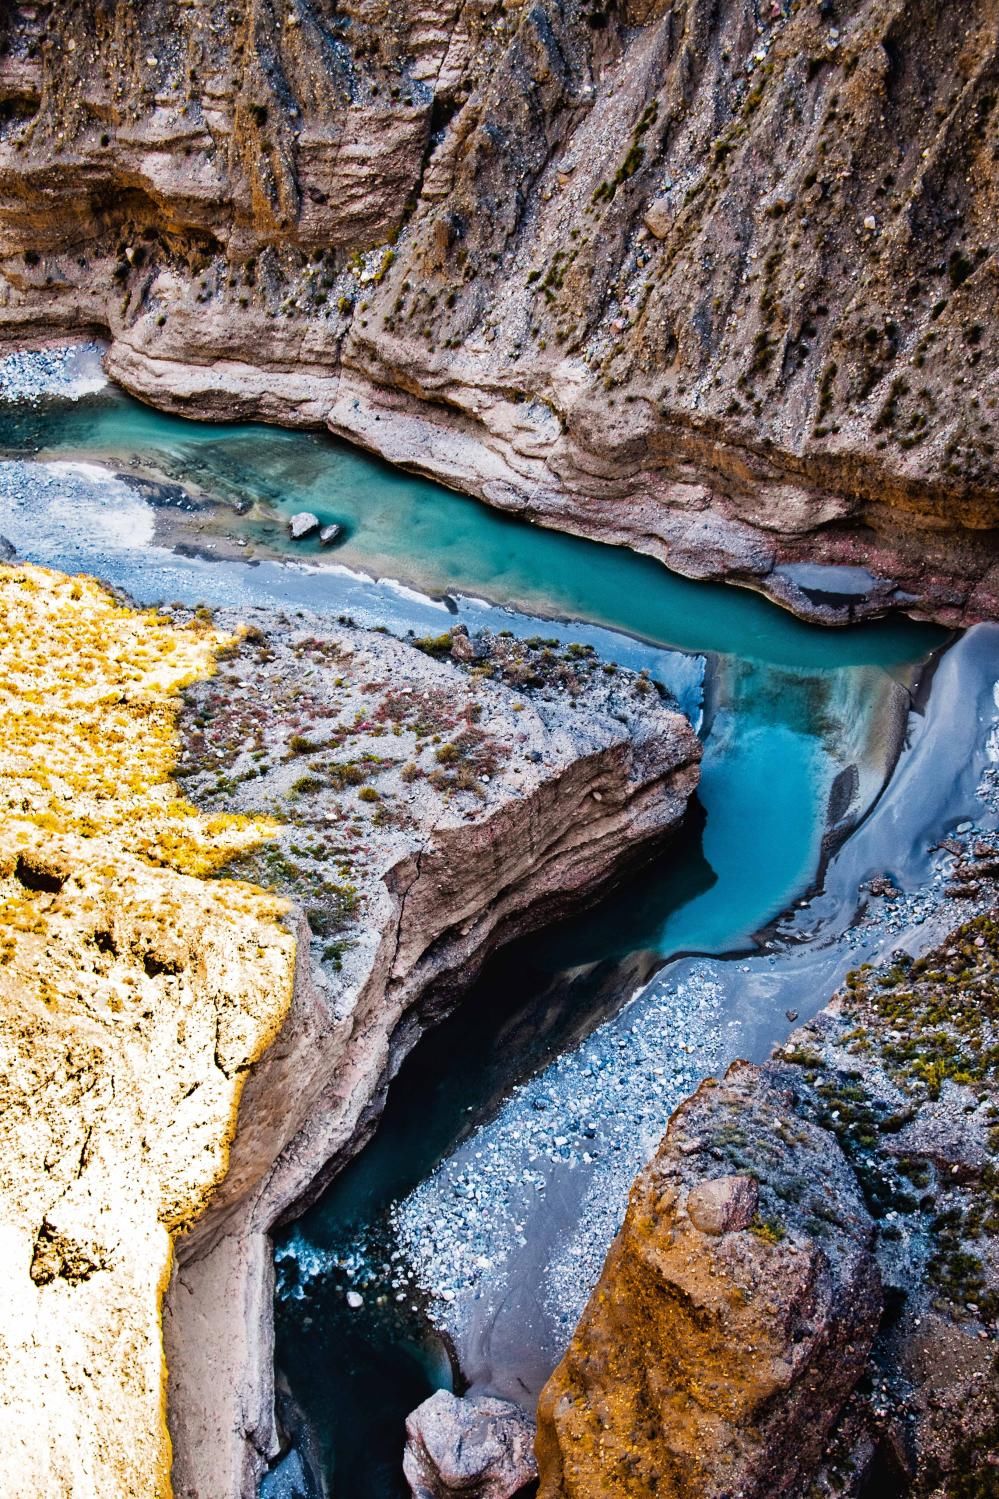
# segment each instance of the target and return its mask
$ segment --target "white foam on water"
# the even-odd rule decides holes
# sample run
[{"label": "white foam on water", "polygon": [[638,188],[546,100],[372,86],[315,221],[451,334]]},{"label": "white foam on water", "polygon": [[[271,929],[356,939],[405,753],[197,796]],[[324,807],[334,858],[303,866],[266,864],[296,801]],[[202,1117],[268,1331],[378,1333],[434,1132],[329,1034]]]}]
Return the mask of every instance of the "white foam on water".
[{"label": "white foam on water", "polygon": [[362,584],[366,584],[390,591],[402,598],[444,613],[450,613],[448,607],[442,600],[434,598],[398,580],[388,576],[375,578],[370,574],[337,562],[313,562],[295,558],[282,560],[283,565],[299,572],[314,575],[338,575]]},{"label": "white foam on water", "polygon": [[[147,502],[109,470],[92,463],[52,462],[40,465],[55,477],[70,480],[69,487],[53,501],[54,515],[68,526],[86,526],[99,533],[104,545],[115,548],[133,549],[146,546],[153,542],[155,527],[154,512]],[[101,503],[95,504],[86,489],[99,489]]]},{"label": "white foam on water", "polygon": [[433,598],[395,579],[388,577],[379,577],[377,581],[377,585],[388,589],[405,599],[436,609],[446,614],[450,612],[447,605],[441,600]]},{"label": "white foam on water", "polygon": [[[999,715],[990,731],[986,743],[986,756],[991,764],[999,764]],[[999,711],[999,680],[993,684],[992,696],[995,706]]]},{"label": "white foam on water", "polygon": [[101,464],[72,460],[49,460],[40,465],[50,473],[59,476],[78,476],[92,483],[119,483],[114,474]]}]

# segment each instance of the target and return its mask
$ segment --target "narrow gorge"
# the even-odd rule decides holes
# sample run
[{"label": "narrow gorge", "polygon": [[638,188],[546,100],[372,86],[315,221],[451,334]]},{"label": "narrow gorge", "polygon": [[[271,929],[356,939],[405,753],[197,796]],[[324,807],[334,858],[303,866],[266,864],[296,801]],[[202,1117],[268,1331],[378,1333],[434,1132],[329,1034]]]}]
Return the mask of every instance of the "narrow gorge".
[{"label": "narrow gorge", "polygon": [[466,0],[429,9],[411,0],[20,0],[0,10],[0,878],[0,1044],[4,1048],[0,1225],[8,1292],[0,1324],[0,1488],[28,1499],[449,1499],[981,1499],[999,1492],[999,1135],[996,884],[999,868],[999,479],[996,466],[999,11],[987,0]]}]

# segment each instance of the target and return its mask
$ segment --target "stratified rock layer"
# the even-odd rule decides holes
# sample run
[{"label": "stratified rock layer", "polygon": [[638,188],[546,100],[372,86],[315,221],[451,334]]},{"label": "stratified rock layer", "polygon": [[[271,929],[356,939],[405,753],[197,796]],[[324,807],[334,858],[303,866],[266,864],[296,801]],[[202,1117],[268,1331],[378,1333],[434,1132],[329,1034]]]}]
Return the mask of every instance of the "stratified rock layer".
[{"label": "stratified rock layer", "polygon": [[[451,635],[415,647],[345,626],[323,640],[305,628],[219,632],[203,607],[181,621],[119,605],[95,583],[27,567],[0,568],[0,788],[0,1169],[3,1367],[0,1394],[0,1489],[25,1498],[249,1495],[275,1446],[269,1227],[367,1137],[395,1066],[439,1007],[452,1002],[493,943],[592,891],[639,847],[676,823],[697,780],[700,749],[688,722],[643,678],[620,672],[609,682],[589,659],[551,657],[545,682],[515,645],[475,644],[473,673],[432,657],[451,648]],[[208,879],[226,867],[255,880]],[[516,695],[496,676],[522,674]],[[181,772],[199,806],[179,793]]]},{"label": "stratified rock layer", "polygon": [[[110,370],[145,399],[187,413],[321,425],[543,523],[634,545],[695,576],[732,576],[765,588],[800,612],[830,618],[899,603],[957,622],[997,611],[996,243],[997,11],[993,0],[824,0],[824,4],[630,0],[479,0],[467,5],[313,0],[229,7],[204,0],[84,0],[76,6],[24,5],[0,20],[0,327],[10,342],[78,329],[110,331]],[[849,564],[852,581],[795,572],[795,563]]]}]

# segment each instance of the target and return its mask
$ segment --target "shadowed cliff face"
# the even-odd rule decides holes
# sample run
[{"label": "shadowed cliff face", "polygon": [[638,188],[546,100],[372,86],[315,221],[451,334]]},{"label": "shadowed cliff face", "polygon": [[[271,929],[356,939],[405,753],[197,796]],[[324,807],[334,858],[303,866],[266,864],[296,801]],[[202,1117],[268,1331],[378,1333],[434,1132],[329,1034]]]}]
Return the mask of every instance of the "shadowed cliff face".
[{"label": "shadowed cliff face", "polygon": [[836,562],[867,570],[854,610],[914,603],[951,622],[999,608],[995,379],[997,28],[996,0],[827,0],[807,4],[729,0],[425,4],[274,0],[228,4],[82,0],[11,9],[0,46],[0,326],[12,341],[57,328],[109,328],[112,372],[144,397],[187,412],[320,424],[543,522],[634,545],[689,573],[753,580],[801,612],[836,617],[838,585],[795,575],[794,562]]}]

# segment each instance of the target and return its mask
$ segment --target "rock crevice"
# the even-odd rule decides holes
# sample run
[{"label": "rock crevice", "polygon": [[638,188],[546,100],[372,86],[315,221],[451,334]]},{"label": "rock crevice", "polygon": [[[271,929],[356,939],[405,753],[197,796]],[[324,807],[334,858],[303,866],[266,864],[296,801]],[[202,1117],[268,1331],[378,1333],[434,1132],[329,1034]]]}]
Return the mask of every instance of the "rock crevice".
[{"label": "rock crevice", "polygon": [[[258,724],[262,773],[242,784],[239,809],[270,804],[276,788],[292,785],[296,860],[332,823],[355,850],[351,875],[359,903],[332,947],[315,930],[325,927],[300,865],[280,865],[278,886],[310,914],[299,918],[297,977],[288,1021],[247,1082],[229,1170],[207,1214],[177,1248],[177,1270],[166,1299],[165,1322],[176,1499],[254,1493],[263,1455],[276,1454],[271,1351],[273,1278],[269,1230],[316,1197],[330,1177],[370,1137],[392,1076],[425,1027],[454,1004],[494,946],[585,901],[630,860],[648,851],[677,823],[696,784],[700,749],[689,723],[644,680],[619,674],[605,687],[594,664],[562,666],[572,687],[510,690],[484,674],[484,663],[525,649],[517,644],[476,642],[476,672],[434,659],[388,637],[343,629],[316,634],[271,623],[265,640],[229,665],[226,699],[200,688],[191,702],[192,726],[211,715],[209,730],[194,729],[191,792],[214,804],[212,765],[234,753],[227,775],[234,780],[248,753],[246,708],[214,705],[258,703],[264,676],[275,704],[295,682],[308,682],[308,694],[293,692],[293,716]],[[412,736],[454,723],[452,738],[429,753]],[[469,754],[493,769],[468,776]],[[371,780],[358,789],[360,766]]]}]

